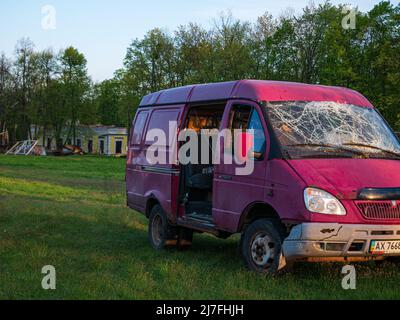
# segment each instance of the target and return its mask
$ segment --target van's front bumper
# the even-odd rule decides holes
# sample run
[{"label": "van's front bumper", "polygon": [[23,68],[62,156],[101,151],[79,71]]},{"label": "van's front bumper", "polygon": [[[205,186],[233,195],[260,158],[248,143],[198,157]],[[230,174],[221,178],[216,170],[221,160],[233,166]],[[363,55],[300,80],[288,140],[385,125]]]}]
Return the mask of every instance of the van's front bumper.
[{"label": "van's front bumper", "polygon": [[296,260],[347,260],[381,259],[387,256],[399,256],[400,254],[371,254],[370,250],[371,246],[371,241],[388,240],[386,241],[400,240],[400,225],[376,225],[354,224],[311,223],[305,223],[295,226],[292,230],[289,236],[283,243],[283,253],[287,261]]}]

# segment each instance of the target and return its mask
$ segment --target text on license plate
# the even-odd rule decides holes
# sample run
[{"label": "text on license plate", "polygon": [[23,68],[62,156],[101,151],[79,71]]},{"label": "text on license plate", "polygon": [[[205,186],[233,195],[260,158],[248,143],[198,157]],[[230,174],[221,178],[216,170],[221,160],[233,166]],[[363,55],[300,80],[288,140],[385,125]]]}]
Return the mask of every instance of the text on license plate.
[{"label": "text on license plate", "polygon": [[400,240],[396,240],[392,241],[388,240],[389,241],[378,241],[373,240],[371,243],[370,252],[373,254],[396,254],[396,253],[400,254]]}]

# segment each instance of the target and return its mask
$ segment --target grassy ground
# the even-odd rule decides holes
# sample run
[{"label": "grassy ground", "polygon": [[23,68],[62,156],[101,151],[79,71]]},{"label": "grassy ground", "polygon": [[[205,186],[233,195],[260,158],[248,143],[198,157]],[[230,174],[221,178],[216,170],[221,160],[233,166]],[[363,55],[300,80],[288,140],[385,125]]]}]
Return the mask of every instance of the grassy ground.
[{"label": "grassy ground", "polygon": [[[357,264],[357,290],[346,291],[341,288],[341,264],[298,264],[293,273],[274,278],[268,278],[250,273],[243,269],[237,253],[237,238],[223,241],[206,235],[196,235],[193,247],[187,251],[176,251],[156,252],[149,247],[147,240],[147,220],[140,215],[126,208],[124,190],[124,160],[91,157],[43,158],[0,156],[0,299],[311,299],[387,299],[400,298],[399,284],[400,280],[399,266],[386,262],[381,265],[370,263]],[[41,270],[44,265],[54,265],[57,271],[57,291],[46,291],[41,288],[42,275]]]}]

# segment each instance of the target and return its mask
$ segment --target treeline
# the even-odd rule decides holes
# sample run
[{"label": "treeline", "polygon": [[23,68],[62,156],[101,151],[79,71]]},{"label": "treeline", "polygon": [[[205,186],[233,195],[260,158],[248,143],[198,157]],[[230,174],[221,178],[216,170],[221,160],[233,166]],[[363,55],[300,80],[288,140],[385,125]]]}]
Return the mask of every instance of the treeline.
[{"label": "treeline", "polygon": [[[7,129],[9,133],[11,142],[28,139],[35,139],[36,130],[42,127],[44,131],[51,131],[54,139],[59,143],[59,147],[62,147],[62,132],[65,127],[69,127],[67,139],[76,139],[76,124],[81,123],[90,123],[94,120],[92,115],[95,111],[92,90],[93,86],[87,73],[85,57],[74,48],[70,47],[56,54],[51,49],[38,52],[34,50],[34,44],[28,39],[22,39],[17,44],[13,61],[9,59],[3,54],[0,55],[0,131]],[[35,129],[31,131],[33,124]]]},{"label": "treeline", "polygon": [[114,78],[94,85],[87,75],[85,58],[73,47],[55,55],[50,51],[34,53],[28,41],[24,41],[19,44],[13,61],[8,60],[3,54],[0,61],[0,125],[5,123],[10,132],[15,131],[18,139],[25,138],[28,125],[33,123],[56,130],[62,125],[70,125],[72,139],[75,125],[79,123],[129,126],[141,97],[146,94],[166,88],[196,83],[226,81],[249,78],[293,81],[350,87],[363,93],[379,108],[391,125],[400,131],[400,18],[400,5],[394,5],[384,0],[368,12],[356,12],[355,29],[343,28],[342,23],[348,12],[344,6],[334,6],[328,2],[318,6],[308,5],[299,16],[289,11],[279,17],[274,17],[267,13],[259,17],[256,23],[241,21],[229,15],[222,15],[209,30],[193,23],[180,27],[172,33],[157,28],[148,32],[143,38],[134,40],[128,48],[122,69],[116,71]]}]

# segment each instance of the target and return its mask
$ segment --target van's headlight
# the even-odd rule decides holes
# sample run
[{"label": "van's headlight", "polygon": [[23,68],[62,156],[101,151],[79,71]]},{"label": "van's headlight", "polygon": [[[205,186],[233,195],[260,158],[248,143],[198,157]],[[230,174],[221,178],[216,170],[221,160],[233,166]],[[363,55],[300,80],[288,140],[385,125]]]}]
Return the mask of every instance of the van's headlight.
[{"label": "van's headlight", "polygon": [[310,212],[323,214],[334,215],[342,215],[340,216],[346,215],[347,212],[341,202],[335,197],[329,193],[325,191],[319,189],[313,188],[307,188],[304,192],[305,205]]}]

